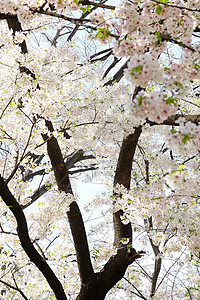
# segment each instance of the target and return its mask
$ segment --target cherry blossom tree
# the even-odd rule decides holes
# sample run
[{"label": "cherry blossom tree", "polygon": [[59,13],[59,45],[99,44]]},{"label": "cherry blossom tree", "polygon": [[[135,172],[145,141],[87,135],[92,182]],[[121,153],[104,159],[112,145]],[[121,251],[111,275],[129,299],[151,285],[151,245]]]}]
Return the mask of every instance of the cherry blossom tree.
[{"label": "cherry blossom tree", "polygon": [[[0,97],[0,201],[1,265],[0,281],[2,299],[75,299],[82,300],[121,299],[127,296],[133,299],[198,299],[200,282],[199,267],[200,240],[199,219],[199,148],[200,144],[199,113],[199,79],[200,71],[199,58],[200,6],[197,0],[169,0],[114,1],[56,0],[0,0],[0,45],[1,82]],[[93,180],[103,182],[106,188],[104,193],[86,204],[85,213],[79,207],[78,197],[71,184],[70,177],[76,174],[91,174],[93,171]],[[86,213],[90,213],[95,209],[100,209],[102,213],[101,221],[86,228]]]}]

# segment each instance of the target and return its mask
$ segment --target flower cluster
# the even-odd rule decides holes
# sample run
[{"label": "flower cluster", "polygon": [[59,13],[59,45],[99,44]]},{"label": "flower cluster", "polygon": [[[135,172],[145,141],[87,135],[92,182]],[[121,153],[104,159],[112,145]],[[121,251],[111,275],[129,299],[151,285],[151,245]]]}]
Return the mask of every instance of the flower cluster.
[{"label": "flower cluster", "polygon": [[128,67],[125,71],[125,76],[127,80],[131,81],[134,85],[138,85],[144,88],[148,86],[149,82],[153,82],[160,83],[162,79],[163,75],[163,68],[160,66],[158,61],[156,57],[154,57],[148,53],[140,54],[142,55],[137,54],[133,55],[128,63]]},{"label": "flower cluster", "polygon": [[145,52],[146,46],[146,41],[145,37],[138,37],[136,33],[135,35],[132,35],[131,38],[123,39],[114,44],[113,52],[118,56],[132,56],[137,53],[138,54],[142,54]]},{"label": "flower cluster", "polygon": [[167,96],[161,92],[159,92],[153,91],[148,93],[145,91],[140,91],[135,98],[132,103],[132,111],[134,115],[138,118],[143,119],[143,120],[147,118],[152,121],[159,123],[163,122],[166,119],[170,116],[175,114],[177,109],[176,101],[177,100],[169,96],[167,99]]},{"label": "flower cluster", "polygon": [[[83,160],[88,159],[88,167],[84,168],[84,161],[79,162],[77,169],[68,170],[74,172],[95,169],[94,173],[85,177],[92,181],[92,176],[106,183],[108,192],[93,200],[87,209],[91,212],[95,207],[101,207],[102,217],[107,217],[121,209],[125,212],[120,221],[125,224],[131,222],[142,237],[146,234],[147,240],[161,247],[165,245],[166,252],[181,251],[183,246],[198,255],[200,242],[199,217],[199,163],[200,131],[198,122],[199,104],[187,111],[187,118],[169,117],[184,111],[181,101],[183,95],[187,97],[195,82],[199,85],[200,67],[200,45],[196,32],[200,23],[199,11],[199,2],[195,0],[176,0],[171,2],[146,0],[140,1],[121,1],[111,14],[106,3],[89,1],[89,5],[81,5],[88,1],[68,0],[14,0],[8,1],[0,0],[0,11],[4,14],[17,15],[24,31],[16,32],[7,28],[3,22],[0,26],[0,62],[1,66],[0,79],[1,84],[0,95],[0,170],[5,178],[12,177],[9,187],[20,205],[32,205],[25,209],[30,236],[35,246],[61,278],[64,287],[68,287],[75,294],[79,285],[77,273],[73,268],[75,251],[71,242],[70,229],[65,219],[66,213],[76,197],[58,191],[55,187],[56,183],[46,146],[41,136],[46,132],[50,136],[46,123],[52,122],[54,129],[51,133],[58,140],[63,156],[69,164],[79,148],[84,152]],[[44,44],[44,32],[65,38],[66,31],[61,33],[61,29],[69,28],[69,11],[79,9],[73,20],[79,28],[85,25],[101,42],[106,43],[113,39],[113,54],[120,58],[125,57],[128,63],[124,73],[126,79],[110,86],[106,85],[107,79],[102,79],[106,64],[99,62],[95,64],[83,63],[83,57],[77,55],[81,48],[78,40],[77,47],[60,39],[56,46],[48,47]],[[6,206],[0,203],[1,221],[1,242],[0,246],[2,278],[7,282],[11,282],[7,271],[12,259],[20,267],[17,272],[22,290],[27,290],[27,297],[37,299],[50,299],[55,297],[36,270],[30,277],[30,264],[18,240],[15,219]],[[109,183],[113,184],[114,172],[123,138],[134,134],[133,128],[145,123],[134,155],[130,190],[118,185],[113,190]],[[96,271],[112,255],[117,254],[108,242],[110,218],[104,228],[100,222],[90,230],[91,255]],[[31,204],[34,194],[35,182],[23,182],[25,171],[32,176],[44,174],[44,179],[48,176],[49,184],[45,185],[46,190],[52,186],[46,196]],[[167,132],[166,126],[153,126],[167,119],[174,124]],[[25,39],[30,52],[22,55],[20,45]],[[44,157],[43,163],[35,166],[31,159],[35,156]],[[33,50],[33,40],[41,37],[42,43]],[[76,21],[85,11],[91,16],[83,20]],[[131,95],[135,86],[141,87],[133,100]],[[41,291],[36,289],[38,277],[41,281]],[[9,250],[8,254],[3,256],[1,246]],[[59,16],[59,22],[52,22],[52,17]],[[188,99],[192,107],[196,99]],[[40,189],[43,183],[39,180],[37,187]],[[49,31],[43,24],[50,24]],[[9,255],[9,261],[1,257]],[[129,242],[123,239],[124,246]],[[190,115],[195,111],[196,117]],[[147,119],[153,122],[142,122]],[[50,36],[47,43],[51,42]]]},{"label": "flower cluster", "polygon": [[[183,165],[179,165],[177,169],[173,170],[167,175],[165,177],[166,182],[169,187],[174,191],[178,192],[183,191],[185,190],[185,186],[187,185],[191,187],[190,192],[198,192],[194,190],[193,190],[192,186],[193,186],[192,182],[198,182],[198,179],[196,175],[190,170],[188,170],[183,168]],[[196,189],[196,186],[195,187]]]},{"label": "flower cluster", "polygon": [[[192,34],[198,23],[199,17],[196,11],[199,7],[196,1],[174,1],[174,5],[165,5],[153,3],[154,2],[146,0],[139,2],[121,1],[114,11],[112,19],[108,17],[106,13],[95,11],[96,19],[98,23],[98,17],[102,25],[104,23],[104,35],[106,30],[108,36],[118,37],[114,41],[114,46],[113,50],[115,55],[130,57],[128,67],[125,72],[126,79],[136,85],[146,88],[153,83],[160,84],[164,90],[174,94],[179,98],[186,95],[192,86],[191,81],[199,77],[199,42],[193,43]],[[167,49],[170,43],[176,44],[177,50],[181,50],[181,57],[177,60],[169,54],[169,61],[165,59],[159,59],[164,51],[168,51]],[[99,34],[95,35],[104,43],[111,40],[106,37],[102,38]],[[187,13],[183,14],[183,8],[185,8]]]},{"label": "flower cluster", "polygon": [[93,11],[90,15],[90,19],[91,23],[100,26],[98,27],[102,27],[106,26],[106,27],[111,25],[111,20],[112,18],[109,12],[106,11],[101,8],[99,9],[97,10],[99,11]]},{"label": "flower cluster", "polygon": [[200,129],[198,125],[190,121],[186,121],[185,118],[179,118],[178,123],[180,124],[176,128],[172,128],[167,134],[167,142],[170,147],[171,148],[182,152],[185,151],[185,147],[191,147],[198,150],[200,149]]}]

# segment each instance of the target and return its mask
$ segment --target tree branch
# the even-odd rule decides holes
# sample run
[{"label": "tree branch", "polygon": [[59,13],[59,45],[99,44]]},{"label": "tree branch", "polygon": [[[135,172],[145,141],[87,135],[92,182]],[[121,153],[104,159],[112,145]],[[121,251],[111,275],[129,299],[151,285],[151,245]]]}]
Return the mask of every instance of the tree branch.
[{"label": "tree branch", "polygon": [[[71,170],[71,171],[68,169],[75,167],[75,164],[80,161],[90,159],[95,159],[95,156],[91,155],[84,155],[84,150],[80,149],[68,157],[65,163],[69,175],[71,175],[88,171],[96,170],[98,168],[92,165],[87,167],[85,167],[82,169]],[[30,201],[24,205],[21,205],[22,209],[24,209],[31,205],[33,203],[39,198],[47,192],[53,187],[53,184],[49,182],[44,182],[46,183],[40,186],[39,187],[39,188],[34,191]],[[28,170],[23,174],[23,181],[25,181],[29,180],[33,178],[37,175],[44,175],[45,173],[45,169],[42,169],[35,172],[30,172],[32,171]],[[36,163],[41,161],[41,160],[44,156],[44,154],[43,154],[39,156],[39,158],[34,162]]]},{"label": "tree branch", "polygon": [[1,279],[0,280],[1,284],[2,283],[9,288],[10,288],[14,290],[15,290],[21,294],[22,298],[28,300],[28,299],[25,295],[22,290],[20,290],[16,285],[16,287],[6,282]]},{"label": "tree branch", "polygon": [[[18,19],[17,15],[12,15],[8,13],[9,14],[0,13],[0,19],[5,19],[7,22],[9,29],[12,29],[13,31],[13,33],[14,37],[16,32],[20,32],[23,31],[21,25],[21,24]],[[23,52],[24,54],[28,52],[25,40],[23,42],[18,45],[21,47],[22,54]]]},{"label": "tree branch", "polygon": [[[75,26],[69,35],[67,39],[67,41],[71,41],[73,37],[76,33],[78,30],[80,26],[81,25],[76,24],[78,25],[75,25]],[[82,13],[81,19],[85,19],[90,13],[96,9],[96,7],[92,7],[94,8],[90,9],[90,11],[86,11],[83,15]]]},{"label": "tree branch", "polygon": [[[114,186],[118,185],[116,184],[123,185],[125,188],[130,189],[131,174],[133,158],[134,156],[138,140],[142,131],[141,126],[140,126],[136,128],[134,133],[127,136],[123,141],[120,152],[116,169],[114,181]],[[118,210],[118,211],[114,213],[113,217],[114,223],[114,233],[115,231],[114,245],[118,248],[119,248],[124,245],[121,243],[121,239],[124,238],[128,238],[131,244],[132,238],[132,230],[131,225],[130,223],[126,225],[122,223],[121,218],[123,214],[123,210]]]},{"label": "tree branch", "polygon": [[148,119],[146,119],[146,123],[150,125],[150,126],[159,125],[164,125],[179,126],[179,122],[176,122],[181,118],[185,118],[186,121],[189,121],[197,125],[199,125],[200,121],[200,115],[187,115],[177,114],[169,117],[161,123],[157,123]]},{"label": "tree branch", "polygon": [[52,270],[41,255],[38,252],[33,245],[31,241],[29,236],[27,224],[26,219],[21,207],[15,198],[11,193],[7,185],[2,177],[0,175],[0,195],[2,199],[12,212],[17,222],[17,230],[20,241],[23,248],[25,252],[31,260],[43,274],[53,291],[55,295],[58,300],[63,299],[63,300],[67,299],[63,288],[60,282]]},{"label": "tree branch", "polygon": [[[69,210],[67,213],[68,218],[73,238],[77,257],[77,261],[82,285],[87,285],[91,280],[94,274],[91,262],[89,250],[86,233],[81,213],[76,201],[73,201],[69,206]],[[67,195],[68,193],[72,195],[73,194],[70,182],[69,177],[68,171],[66,166],[58,143],[56,138],[52,134],[50,139],[47,134],[43,134],[43,139],[47,141],[47,150],[53,169],[58,188],[60,191],[64,191]],[[50,129],[52,124],[48,123],[47,126]]]},{"label": "tree branch", "polygon": [[114,10],[115,8],[115,6],[103,4],[104,3],[99,3],[92,1],[84,0],[80,0],[79,3],[83,5],[92,5],[97,8],[98,7],[100,7],[106,9]]},{"label": "tree branch", "polygon": [[161,261],[162,261],[160,256],[159,245],[158,246],[154,244],[151,238],[149,238],[151,245],[155,255],[154,270],[153,274],[152,275],[151,284],[150,297],[153,297],[155,294],[158,277],[161,269]]},{"label": "tree branch", "polygon": [[154,2],[160,5],[169,6],[167,7],[176,8],[182,10],[184,10],[194,12],[200,12],[200,11],[199,9],[191,8],[186,7],[172,4],[163,2],[162,1],[152,0]]},{"label": "tree branch", "polygon": [[111,69],[113,69],[117,63],[122,59],[120,58],[118,58],[114,56],[113,62],[112,62],[106,70],[103,75],[103,79],[104,78],[107,76]]},{"label": "tree branch", "polygon": [[107,82],[104,84],[104,86],[111,85],[115,82],[119,82],[123,76],[124,75],[124,71],[127,67],[127,65],[130,59],[128,59],[122,66],[115,74],[112,79],[111,79]]}]

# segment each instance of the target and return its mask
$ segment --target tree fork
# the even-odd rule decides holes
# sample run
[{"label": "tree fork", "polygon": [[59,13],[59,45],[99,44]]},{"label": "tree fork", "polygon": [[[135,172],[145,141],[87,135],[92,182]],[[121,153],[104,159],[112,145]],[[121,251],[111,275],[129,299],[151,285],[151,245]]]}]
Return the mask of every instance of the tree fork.
[{"label": "tree fork", "polygon": [[[127,247],[121,243],[121,239],[125,236],[130,239],[130,243],[132,243],[132,231],[131,224],[125,225],[121,222],[120,216],[124,213],[121,209],[120,211],[115,212],[113,216],[114,222],[115,245],[118,249],[117,254],[111,257],[100,272],[96,274],[94,279],[96,283],[87,290],[82,287],[79,295],[76,300],[103,300],[108,292],[118,281],[122,279],[126,271],[128,266],[133,263],[136,259],[140,258],[144,252],[142,251],[136,252],[136,250],[132,248],[129,251]],[[136,148],[138,140],[142,131],[141,126],[138,126],[133,134],[127,136],[124,140],[122,144],[118,160],[114,181],[114,185],[118,184],[122,184],[125,188],[130,188],[131,175],[132,163]]]}]

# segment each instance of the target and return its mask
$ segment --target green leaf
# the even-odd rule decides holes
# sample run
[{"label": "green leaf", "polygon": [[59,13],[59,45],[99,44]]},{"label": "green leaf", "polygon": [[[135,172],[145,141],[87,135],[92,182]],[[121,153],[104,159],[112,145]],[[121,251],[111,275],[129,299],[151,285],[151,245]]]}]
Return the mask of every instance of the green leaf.
[{"label": "green leaf", "polygon": [[176,102],[177,98],[169,97],[166,99],[166,104],[172,104],[176,105]]},{"label": "green leaf", "polygon": [[167,67],[164,67],[164,71],[167,71],[171,69]]},{"label": "green leaf", "polygon": [[178,170],[182,170],[183,166],[183,164],[180,164],[177,169]]},{"label": "green leaf", "polygon": [[91,5],[87,5],[87,11],[90,12],[91,12]]},{"label": "green leaf", "polygon": [[160,43],[162,41],[160,31],[156,31],[154,34],[157,38]]},{"label": "green leaf", "polygon": [[200,66],[197,62],[198,62],[198,58],[197,58],[193,60],[194,67],[197,71],[198,70]]},{"label": "green leaf", "polygon": [[160,5],[157,5],[156,9],[156,13],[159,15],[162,13],[163,9]]},{"label": "green leaf", "polygon": [[120,240],[123,242],[124,242],[128,239],[126,237],[122,237]]},{"label": "green leaf", "polygon": [[192,137],[187,134],[182,134],[183,138],[182,141],[185,145],[186,143],[186,142],[192,138]]},{"label": "green leaf", "polygon": [[182,83],[178,82],[179,81],[174,81],[174,83],[178,88],[182,89],[183,87]]},{"label": "green leaf", "polygon": [[110,30],[107,28],[97,28],[97,32],[95,37],[99,36],[99,37],[103,40],[108,37],[109,37],[110,33]]},{"label": "green leaf", "polygon": [[83,7],[81,7],[80,10],[81,10],[83,14],[85,14],[87,10],[87,8]]},{"label": "green leaf", "polygon": [[140,95],[137,100],[138,100],[138,105],[140,106],[142,103],[143,97]]},{"label": "green leaf", "polygon": [[173,134],[176,134],[177,132],[175,128],[173,128],[169,131]]},{"label": "green leaf", "polygon": [[165,3],[163,4],[168,3],[168,0],[161,0],[158,2],[163,3]]},{"label": "green leaf", "polygon": [[81,7],[80,9],[83,13],[84,15],[87,11],[90,12],[91,12],[90,7],[91,9],[91,5],[87,5],[87,7]]},{"label": "green leaf", "polygon": [[133,67],[131,71],[131,75],[135,75],[133,74],[136,73],[140,72],[143,68],[143,66],[141,65],[136,66],[138,67]]}]

